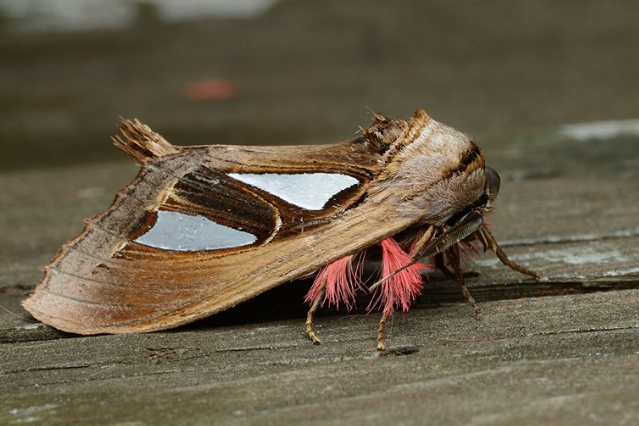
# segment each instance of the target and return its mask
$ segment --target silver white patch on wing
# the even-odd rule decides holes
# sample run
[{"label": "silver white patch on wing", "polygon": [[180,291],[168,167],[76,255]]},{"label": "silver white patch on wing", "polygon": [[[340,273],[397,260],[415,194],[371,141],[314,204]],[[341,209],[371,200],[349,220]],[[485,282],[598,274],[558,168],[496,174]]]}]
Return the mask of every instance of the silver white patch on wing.
[{"label": "silver white patch on wing", "polygon": [[240,181],[268,192],[287,202],[308,210],[321,210],[332,197],[343,190],[359,183],[357,179],[348,175],[332,173],[276,174],[272,173],[256,174],[229,173],[228,176]]},{"label": "silver white patch on wing", "polygon": [[172,211],[158,210],[156,222],[148,232],[137,238],[135,242],[158,248],[177,251],[190,251],[211,250],[236,247],[248,245],[257,241],[257,237],[250,233],[222,225],[200,216],[192,216]]}]

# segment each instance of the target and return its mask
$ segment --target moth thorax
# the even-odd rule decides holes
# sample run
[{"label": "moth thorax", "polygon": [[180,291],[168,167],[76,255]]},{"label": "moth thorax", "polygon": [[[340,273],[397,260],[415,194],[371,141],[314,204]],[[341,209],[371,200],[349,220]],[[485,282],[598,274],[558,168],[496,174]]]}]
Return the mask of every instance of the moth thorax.
[{"label": "moth thorax", "polygon": [[421,217],[420,222],[440,226],[446,224],[450,218],[478,203],[482,198],[485,192],[485,185],[486,175],[484,169],[477,169],[468,174],[458,174],[438,181],[423,192],[417,194],[401,203],[398,207],[399,214],[406,217]]}]

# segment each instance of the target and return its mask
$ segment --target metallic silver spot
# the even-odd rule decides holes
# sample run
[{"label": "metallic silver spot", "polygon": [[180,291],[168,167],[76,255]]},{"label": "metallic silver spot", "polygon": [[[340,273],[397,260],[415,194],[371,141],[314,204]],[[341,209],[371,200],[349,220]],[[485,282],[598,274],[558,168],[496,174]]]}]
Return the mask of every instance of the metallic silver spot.
[{"label": "metallic silver spot", "polygon": [[257,241],[257,237],[250,233],[222,225],[200,216],[192,216],[172,211],[158,210],[156,223],[148,232],[137,238],[135,242],[158,248],[177,251],[190,251],[211,250],[236,247],[249,245]]},{"label": "metallic silver spot", "polygon": [[333,173],[276,174],[271,173],[259,174],[251,174],[229,173],[228,176],[240,181],[268,192],[287,202],[308,210],[321,210],[332,197],[343,190],[359,183],[357,179],[348,175]]}]

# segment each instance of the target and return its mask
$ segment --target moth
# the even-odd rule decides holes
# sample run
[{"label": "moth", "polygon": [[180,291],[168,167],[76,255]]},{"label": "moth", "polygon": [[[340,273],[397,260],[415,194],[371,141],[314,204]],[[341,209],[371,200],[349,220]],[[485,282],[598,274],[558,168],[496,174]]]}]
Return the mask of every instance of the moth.
[{"label": "moth", "polygon": [[[384,324],[396,309],[407,310],[423,289],[422,274],[428,270],[427,259],[434,259],[435,266],[455,278],[467,301],[480,316],[479,309],[466,288],[460,260],[460,247],[471,246],[493,251],[505,266],[537,279],[537,274],[509,260],[483,221],[492,208],[501,182],[498,173],[487,167],[480,149],[468,136],[429,117],[424,110],[417,110],[411,120],[391,119],[375,113],[372,124],[350,140],[331,145],[266,147],[214,145],[185,147],[174,146],[141,122],[121,119],[120,135],[112,138],[117,147],[134,158],[142,166],[136,178],[119,192],[107,211],[87,220],[83,233],[65,244],[44,271],[43,279],[22,305],[37,319],[63,331],[84,334],[149,332],[177,327],[230,308],[283,283],[314,274],[315,279],[305,300],[311,305],[306,320],[306,335],[315,343],[321,342],[313,328],[313,317],[322,304],[351,307],[358,292],[372,291],[372,306],[383,311],[377,334],[377,349],[384,350]],[[369,249],[375,246],[382,252],[379,280],[368,289],[360,274]]]}]

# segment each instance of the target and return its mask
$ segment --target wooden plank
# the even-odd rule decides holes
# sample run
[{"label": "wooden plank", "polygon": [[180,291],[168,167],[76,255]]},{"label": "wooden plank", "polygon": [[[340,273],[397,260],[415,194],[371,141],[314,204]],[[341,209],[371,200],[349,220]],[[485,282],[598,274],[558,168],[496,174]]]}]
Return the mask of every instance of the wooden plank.
[{"label": "wooden plank", "polygon": [[[573,140],[549,130],[538,134],[477,138],[491,166],[502,174],[502,188],[492,220],[495,235],[513,259],[540,272],[539,282],[505,269],[491,254],[468,258],[468,268],[482,274],[467,281],[486,318],[476,322],[452,282],[433,272],[422,296],[410,312],[396,314],[388,325],[387,353],[374,350],[378,314],[320,311],[316,325],[324,344],[313,347],[303,334],[305,282],[291,283],[213,318],[174,331],[141,335],[76,337],[24,320],[20,302],[41,278],[41,269],[63,243],[82,229],[82,219],[105,210],[116,191],[135,176],[135,165],[118,163],[0,173],[0,305],[14,313],[0,312],[0,424],[154,424],[262,424],[533,425],[639,424],[638,320],[639,279],[639,139],[631,135],[608,140]],[[305,29],[292,45],[287,25],[206,23],[145,28],[123,33],[13,37],[0,44],[6,64],[1,70],[5,84],[2,165],[70,164],[110,153],[106,136],[117,114],[144,116],[151,126],[177,136],[175,143],[242,141],[328,142],[341,136],[366,103],[390,116],[409,115],[414,108],[425,107],[436,118],[467,132],[504,133],[542,123],[636,117],[636,1],[615,0],[613,4],[543,0],[423,4],[381,9],[377,1],[364,11],[357,3],[341,2],[343,17],[326,40],[320,37],[335,10],[317,5],[314,13],[289,1],[271,15]],[[198,62],[240,81],[243,97],[226,105],[187,102],[176,85],[194,78],[190,64]],[[100,79],[106,64],[129,64],[117,79]],[[241,57],[257,65],[277,62],[287,73],[258,72]],[[200,40],[237,40],[234,44],[202,44]],[[102,134],[102,149],[85,142]],[[336,79],[311,78],[320,70]],[[167,69],[151,80],[149,69]],[[169,55],[167,43],[182,47]],[[615,79],[600,78],[615,69]],[[400,63],[401,79],[392,71]],[[375,88],[375,99],[363,99]]]},{"label": "wooden plank", "polygon": [[[324,344],[313,347],[303,334],[303,283],[293,283],[217,317],[176,331],[141,335],[74,337],[4,314],[0,316],[0,423],[101,424],[128,422],[135,424],[326,424],[337,422],[352,424],[539,424],[631,423],[639,420],[639,373],[636,369],[639,289],[639,234],[636,227],[638,180],[604,173],[586,176],[579,168],[540,179],[514,179],[518,162],[506,161],[489,145],[495,163],[501,164],[506,177],[494,217],[495,233],[513,259],[541,272],[537,282],[503,268],[491,254],[469,259],[469,268],[482,272],[480,277],[468,279],[471,290],[481,303],[486,319],[477,323],[450,281],[434,273],[417,305],[410,312],[397,314],[389,325],[387,353],[375,352],[376,314],[321,312],[316,324]],[[107,205],[112,194],[135,170],[127,165],[107,164],[66,170],[36,171],[0,176],[0,185],[6,189],[2,214],[2,305],[22,315],[19,303],[39,277],[39,269],[61,241],[80,229],[79,217],[97,212]],[[77,194],[96,194],[78,201]]]}]

